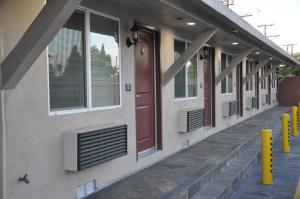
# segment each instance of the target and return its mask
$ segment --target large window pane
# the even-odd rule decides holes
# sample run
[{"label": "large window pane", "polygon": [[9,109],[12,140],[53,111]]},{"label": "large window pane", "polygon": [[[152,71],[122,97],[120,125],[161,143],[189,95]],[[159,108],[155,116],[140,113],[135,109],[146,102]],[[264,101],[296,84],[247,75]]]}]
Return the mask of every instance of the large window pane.
[{"label": "large window pane", "polygon": [[[250,61],[249,72],[249,73],[253,70],[254,66],[254,62]],[[253,88],[253,77],[251,77],[249,81],[250,81],[250,89],[252,92]]]},{"label": "large window pane", "polygon": [[[176,98],[180,98],[185,97],[186,93],[186,74],[185,67],[183,67],[175,76],[174,80],[175,92],[175,96]],[[177,40],[174,40],[174,60],[177,60],[181,54],[185,51],[186,45],[185,47],[185,42]]]},{"label": "large window pane", "polygon": [[233,91],[233,74],[231,71],[228,75],[228,93],[232,93]]},{"label": "large window pane", "polygon": [[[221,71],[223,71],[226,67],[227,64],[226,59],[226,54],[222,53],[221,56]],[[225,77],[221,82],[221,93],[226,93],[227,91],[227,84],[226,86],[227,82],[227,77]]]},{"label": "large window pane", "polygon": [[91,49],[91,75],[92,97],[92,107],[100,107],[118,105],[120,104],[120,100],[119,69],[119,34],[118,21],[117,21],[94,14],[90,14],[90,31]]},{"label": "large window pane", "polygon": [[66,23],[59,31],[50,43],[48,47],[49,57],[49,78],[50,100],[50,109],[68,109],[76,107],[82,107],[86,106],[85,91],[85,80],[84,49],[84,13],[78,12],[74,12]]},{"label": "large window pane", "polygon": [[187,66],[188,80],[188,97],[193,97],[197,96],[197,55],[196,55],[187,63],[186,68]]}]

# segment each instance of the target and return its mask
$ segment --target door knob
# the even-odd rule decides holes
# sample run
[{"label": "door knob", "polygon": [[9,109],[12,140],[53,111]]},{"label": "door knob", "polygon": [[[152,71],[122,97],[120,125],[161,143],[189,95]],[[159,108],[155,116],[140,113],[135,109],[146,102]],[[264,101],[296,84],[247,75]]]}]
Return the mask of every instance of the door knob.
[{"label": "door knob", "polygon": [[139,98],[141,96],[138,94],[137,93],[136,98]]}]

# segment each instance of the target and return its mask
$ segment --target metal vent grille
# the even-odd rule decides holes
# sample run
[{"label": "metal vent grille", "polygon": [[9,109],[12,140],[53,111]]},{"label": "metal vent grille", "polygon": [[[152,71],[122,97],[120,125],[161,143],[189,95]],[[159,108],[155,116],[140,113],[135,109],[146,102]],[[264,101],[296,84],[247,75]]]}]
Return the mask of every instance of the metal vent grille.
[{"label": "metal vent grille", "polygon": [[252,108],[257,108],[257,97],[252,97]]},{"label": "metal vent grille", "polygon": [[268,93],[266,96],[266,102],[267,104],[271,104],[271,102],[270,95]]},{"label": "metal vent grille", "polygon": [[239,113],[239,109],[238,102],[236,101],[231,101],[229,105],[229,115],[231,116]]},{"label": "metal vent grille", "polygon": [[119,157],[123,156],[127,154],[127,125],[120,125],[122,126],[117,126],[98,130],[89,132],[82,133],[78,134],[78,170],[82,170],[102,163]]},{"label": "metal vent grille", "polygon": [[204,127],[204,109],[197,109],[195,110],[187,111],[187,132],[190,132],[194,130],[199,129],[199,128]]}]

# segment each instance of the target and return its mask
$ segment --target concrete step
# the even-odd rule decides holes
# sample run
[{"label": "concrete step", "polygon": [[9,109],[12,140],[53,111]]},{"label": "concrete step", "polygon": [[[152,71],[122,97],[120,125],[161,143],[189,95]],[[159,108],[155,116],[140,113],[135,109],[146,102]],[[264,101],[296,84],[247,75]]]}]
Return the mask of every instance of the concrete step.
[{"label": "concrete step", "polygon": [[[167,199],[190,199],[194,197],[212,182],[217,183],[220,176],[225,175],[228,170],[235,168],[239,165],[245,165],[246,169],[250,168],[255,160],[255,155],[249,152],[256,142],[259,143],[260,133],[261,128],[280,129],[280,115],[289,109],[282,107],[275,107],[275,108],[255,116],[220,132],[209,137],[189,148],[179,152],[161,161],[154,165],[125,178],[103,189],[101,189],[88,197],[90,199],[154,199],[162,198]],[[251,158],[239,163],[241,157]],[[245,168],[240,168],[239,171],[245,171]],[[256,150],[260,148],[256,143]],[[242,174],[237,176],[243,176]]]},{"label": "concrete step", "polygon": [[[169,199],[203,199],[213,199],[212,195],[204,196],[210,192],[216,194],[217,198],[224,198],[217,195],[220,194],[220,196],[231,194],[233,189],[231,188],[235,188],[244,177],[248,174],[249,170],[255,166],[257,162],[260,151],[260,131],[254,134],[254,135],[226,156],[216,164],[205,172],[199,177],[192,178],[188,181],[183,184],[186,186],[182,186],[174,190],[167,194],[164,198]],[[280,125],[280,120],[275,120],[263,128],[277,129]],[[278,136],[278,130],[273,132],[273,137],[275,141]],[[220,183],[217,187],[216,183]],[[205,191],[202,194],[201,190]],[[207,189],[213,189],[211,190],[205,190]],[[224,190],[220,193],[218,192]]]},{"label": "concrete step", "polygon": [[[215,178],[201,187],[201,189],[190,199],[226,199],[230,198],[231,194],[237,189],[239,185],[249,173],[252,168],[259,162],[260,154],[260,137],[258,136],[255,140],[247,149],[240,153],[240,154],[230,165],[230,166],[225,169]],[[280,127],[278,126],[278,122],[276,122],[273,129],[273,143],[278,139],[280,132]]]}]

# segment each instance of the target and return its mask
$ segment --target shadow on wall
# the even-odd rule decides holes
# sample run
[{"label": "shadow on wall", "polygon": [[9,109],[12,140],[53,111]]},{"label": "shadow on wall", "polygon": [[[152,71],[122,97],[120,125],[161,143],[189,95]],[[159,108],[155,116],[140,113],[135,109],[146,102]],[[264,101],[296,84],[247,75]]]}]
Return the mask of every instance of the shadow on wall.
[{"label": "shadow on wall", "polygon": [[300,100],[300,76],[297,76],[293,77],[287,77],[287,78],[282,80],[278,86],[278,96],[279,104],[281,105],[288,106],[297,105]]}]

